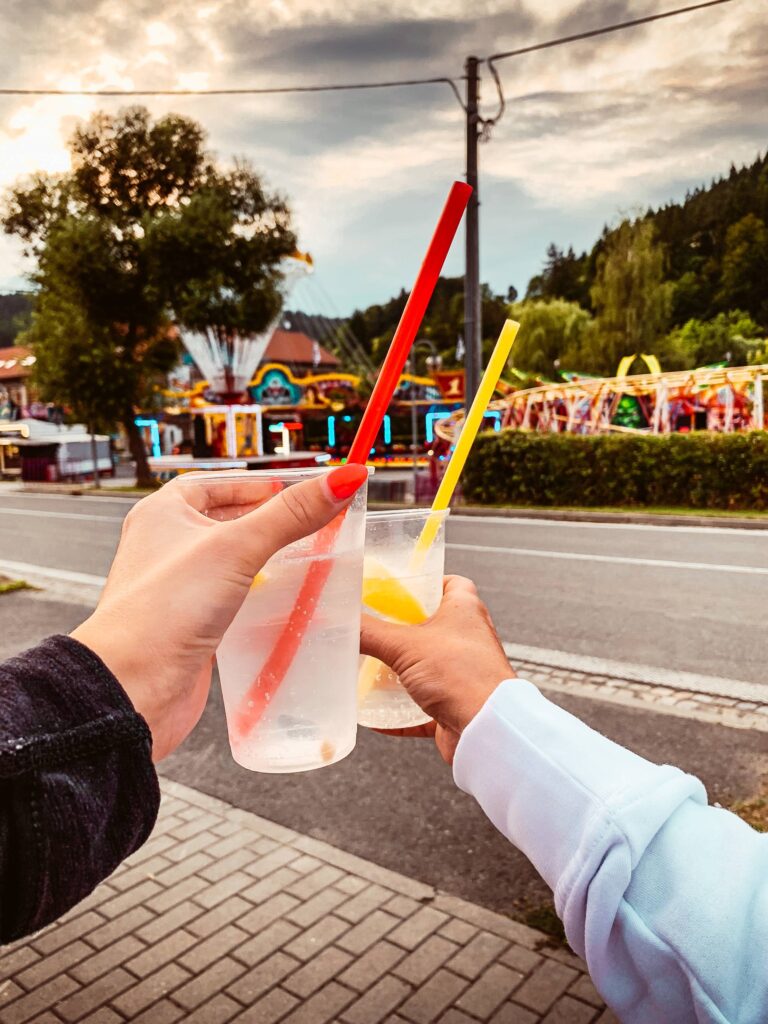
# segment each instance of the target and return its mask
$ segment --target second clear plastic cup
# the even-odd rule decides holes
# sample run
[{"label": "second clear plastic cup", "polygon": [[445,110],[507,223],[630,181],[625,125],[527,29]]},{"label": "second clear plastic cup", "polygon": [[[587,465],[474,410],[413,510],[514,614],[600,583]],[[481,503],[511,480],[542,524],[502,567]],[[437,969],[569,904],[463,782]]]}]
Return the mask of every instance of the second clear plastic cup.
[{"label": "second clear plastic cup", "polygon": [[[291,773],[319,768],[339,761],[353,750],[356,740],[356,687],[359,659],[359,629],[366,491],[363,485],[341,519],[326,527],[326,543],[319,533],[295,542],[274,555],[256,576],[249,593],[218,647],[217,660],[233,760],[249,770],[270,773]],[[198,508],[213,519],[232,519],[271,499],[282,489],[329,471],[323,468],[188,475],[184,479],[185,486],[198,488],[208,507]],[[264,671],[269,658],[282,641],[307,573],[319,571],[325,580],[316,601],[308,603],[309,617],[296,652],[281,679]]]},{"label": "second clear plastic cup", "polygon": [[[445,554],[445,523],[449,511],[434,512],[428,509],[369,512],[366,517],[365,554],[363,576],[363,611],[395,623],[414,624],[423,621],[437,610],[442,597]],[[375,658],[362,657],[358,679],[358,724],[372,728],[390,729],[411,727],[426,723],[430,719],[409,696],[394,673]],[[417,542],[426,523],[432,517],[438,517],[439,528],[432,544],[426,552],[416,555]]]}]

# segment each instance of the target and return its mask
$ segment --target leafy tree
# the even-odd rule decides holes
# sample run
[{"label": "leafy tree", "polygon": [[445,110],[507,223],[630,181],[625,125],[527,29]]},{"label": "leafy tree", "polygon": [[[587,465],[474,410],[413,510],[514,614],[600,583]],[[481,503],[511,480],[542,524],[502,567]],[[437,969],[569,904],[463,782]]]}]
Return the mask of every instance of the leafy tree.
[{"label": "leafy tree", "polygon": [[542,272],[531,279],[526,294],[526,299],[563,299],[588,307],[590,303],[588,272],[588,258],[586,253],[577,257],[571,246],[566,253],[553,243],[548,246],[546,260]]},{"label": "leafy tree", "polygon": [[[58,176],[39,175],[11,191],[3,219],[6,232],[17,234],[37,261],[38,315],[32,330],[39,360],[48,344],[60,351],[65,342],[53,332],[53,309],[72,324],[71,359],[81,367],[80,386],[87,395],[95,389],[85,375],[99,371],[105,420],[123,424],[141,483],[151,482],[144,446],[134,421],[136,412],[150,400],[153,383],[173,366],[178,354],[172,326],[213,331],[221,342],[263,330],[281,305],[279,261],[296,248],[285,201],[266,192],[258,176],[245,164],[226,172],[219,170],[204,147],[204,131],[195,121],[170,114],[153,123],[146,108],[132,107],[113,115],[99,114],[76,130],[70,142],[72,171]],[[50,397],[76,405],[76,385],[67,395],[51,376],[46,385]],[[79,349],[87,344],[99,350],[93,361],[82,361]]]},{"label": "leafy tree", "polygon": [[598,259],[596,279],[592,287],[592,299],[597,315],[597,331],[603,355],[602,364],[615,368],[622,356],[633,353],[663,354],[659,342],[664,336],[668,326],[671,302],[671,288],[664,280],[664,250],[654,239],[655,231],[652,221],[647,220],[625,221],[607,237],[604,250]]},{"label": "leafy tree", "polygon": [[21,294],[0,295],[0,347],[15,345],[17,336],[29,323],[30,319],[32,302],[28,295]]},{"label": "leafy tree", "polygon": [[726,233],[722,263],[720,287],[718,301],[726,307],[744,310],[759,319],[761,323],[768,324],[768,228],[763,220],[750,213],[729,227]]},{"label": "leafy tree", "polygon": [[687,323],[671,332],[668,339],[669,347],[680,354],[687,369],[726,361],[733,365],[744,365],[752,361],[757,361],[755,357],[764,343],[764,331],[746,312],[736,310],[721,314],[708,321],[690,319]]},{"label": "leafy tree", "polygon": [[551,301],[529,300],[513,304],[510,309],[510,315],[521,323],[521,329],[513,354],[514,364],[518,370],[552,379],[556,374],[557,364],[563,369],[580,370],[590,373],[593,368],[588,339],[594,327],[591,315],[576,303],[556,299]]}]

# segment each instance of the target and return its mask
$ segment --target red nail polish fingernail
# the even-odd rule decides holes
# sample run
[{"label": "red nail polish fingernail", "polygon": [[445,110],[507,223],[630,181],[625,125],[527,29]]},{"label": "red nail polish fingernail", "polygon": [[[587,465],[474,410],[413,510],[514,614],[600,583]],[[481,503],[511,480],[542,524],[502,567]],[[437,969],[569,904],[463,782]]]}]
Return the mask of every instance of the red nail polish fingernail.
[{"label": "red nail polish fingernail", "polygon": [[366,481],[368,474],[366,467],[358,464],[347,464],[332,471],[327,478],[328,486],[334,498],[338,501],[345,500],[354,494],[362,485]]}]

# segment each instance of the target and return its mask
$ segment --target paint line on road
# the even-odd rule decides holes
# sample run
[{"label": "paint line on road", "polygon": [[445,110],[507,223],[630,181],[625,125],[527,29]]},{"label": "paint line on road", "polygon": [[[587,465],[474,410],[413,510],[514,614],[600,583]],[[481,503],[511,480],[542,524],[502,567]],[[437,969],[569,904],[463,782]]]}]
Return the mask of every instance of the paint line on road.
[{"label": "paint line on road", "polygon": [[540,648],[508,642],[503,642],[503,648],[513,667],[521,662],[588,675],[666,687],[671,689],[761,703],[765,702],[768,691],[768,686],[745,681],[709,676],[646,665],[594,657],[558,650]]},{"label": "paint line on road", "polygon": [[16,509],[6,508],[0,508],[0,514],[20,517],[24,518],[28,517],[49,518],[106,522],[117,522],[122,523],[124,517],[83,513],[64,512],[60,512],[36,509],[20,508]]},{"label": "paint line on road", "polygon": [[768,567],[745,566],[739,565],[639,558],[627,556],[617,556],[526,548],[454,543],[446,543],[446,549],[529,557],[616,564],[665,569],[674,569],[721,572],[754,575],[768,575]]},{"label": "paint line on road", "polygon": [[722,535],[765,534],[765,529],[760,527],[719,527],[688,525],[671,525],[663,523],[642,523],[564,520],[559,518],[519,517],[484,515],[467,515],[452,511],[449,523],[507,525],[573,529],[649,531],[662,532]]},{"label": "paint line on road", "polygon": [[106,582],[106,577],[51,567],[42,566],[29,563],[0,559],[0,572],[8,574],[21,575],[33,582],[37,578],[77,584],[92,587],[103,587]]}]

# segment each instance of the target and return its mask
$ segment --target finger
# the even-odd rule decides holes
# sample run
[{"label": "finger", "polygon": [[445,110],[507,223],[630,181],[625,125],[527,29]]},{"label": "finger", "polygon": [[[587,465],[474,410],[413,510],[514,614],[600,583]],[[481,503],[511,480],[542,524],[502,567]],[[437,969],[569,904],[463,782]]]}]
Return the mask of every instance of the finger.
[{"label": "finger", "polygon": [[391,667],[399,649],[413,640],[413,627],[384,621],[373,616],[364,613],[361,618],[360,649],[362,654],[374,657]]},{"label": "finger", "polygon": [[160,493],[167,499],[174,499],[179,495],[198,512],[211,518],[224,519],[224,509],[230,518],[236,518],[232,510],[243,509],[237,514],[244,514],[247,509],[259,507],[281,490],[283,486],[281,479],[255,473],[251,474],[235,470],[210,473],[188,473],[176,478],[164,487]]},{"label": "finger", "polygon": [[436,734],[437,724],[433,721],[421,725],[412,727],[407,727],[396,729],[377,729],[371,730],[384,735],[399,737],[428,738],[433,738]]},{"label": "finger", "polygon": [[478,593],[476,585],[471,579],[458,575],[445,575],[443,582],[443,593],[444,597],[455,597],[465,595],[477,597]]},{"label": "finger", "polygon": [[221,533],[228,550],[237,550],[248,571],[257,571],[274,553],[292,543],[317,532],[334,520],[352,500],[355,494],[367,479],[367,470],[364,466],[347,465],[317,477],[286,487],[254,512],[223,525]]}]

